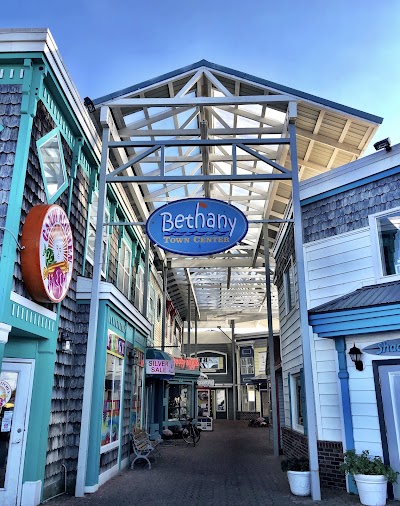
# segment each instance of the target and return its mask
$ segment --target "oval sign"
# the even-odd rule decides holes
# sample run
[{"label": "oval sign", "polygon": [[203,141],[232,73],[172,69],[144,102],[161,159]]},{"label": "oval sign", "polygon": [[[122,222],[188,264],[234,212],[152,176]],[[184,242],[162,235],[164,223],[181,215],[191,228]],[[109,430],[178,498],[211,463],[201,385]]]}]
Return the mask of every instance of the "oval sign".
[{"label": "oval sign", "polygon": [[29,292],[33,299],[39,302],[60,302],[65,298],[72,278],[73,260],[73,238],[69,220],[64,210],[59,205],[42,205],[34,206],[28,213],[22,232],[21,243],[24,247],[21,253],[21,268],[24,281]]},{"label": "oval sign", "polygon": [[215,199],[201,198],[203,199],[189,199],[179,200],[163,206],[151,214],[146,225],[147,234],[153,243],[167,251],[187,256],[203,256],[222,252],[231,248],[239,243],[246,236],[248,229],[248,223],[244,214],[236,207]]},{"label": "oval sign", "polygon": [[394,339],[390,340],[376,343],[363,348],[363,353],[386,356],[395,355],[400,355],[400,339]]}]

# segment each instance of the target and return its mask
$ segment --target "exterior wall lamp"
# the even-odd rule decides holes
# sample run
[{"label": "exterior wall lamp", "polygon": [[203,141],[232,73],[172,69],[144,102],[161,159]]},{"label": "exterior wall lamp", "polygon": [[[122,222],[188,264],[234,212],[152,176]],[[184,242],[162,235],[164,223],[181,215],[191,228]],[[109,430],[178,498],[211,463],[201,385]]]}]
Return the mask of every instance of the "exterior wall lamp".
[{"label": "exterior wall lamp", "polygon": [[66,353],[72,353],[72,341],[71,339],[68,331],[62,331],[60,335],[61,345],[62,351]]},{"label": "exterior wall lamp", "polygon": [[363,363],[361,359],[361,357],[362,353],[360,349],[356,347],[354,342],[353,346],[349,351],[349,355],[351,359],[355,364],[356,369],[359,371],[363,371]]}]

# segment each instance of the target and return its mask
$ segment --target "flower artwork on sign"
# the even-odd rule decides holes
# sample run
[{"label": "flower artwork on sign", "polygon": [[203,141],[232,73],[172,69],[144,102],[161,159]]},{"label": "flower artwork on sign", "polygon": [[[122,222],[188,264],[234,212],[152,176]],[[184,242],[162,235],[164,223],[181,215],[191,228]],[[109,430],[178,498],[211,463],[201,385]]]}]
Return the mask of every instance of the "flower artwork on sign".
[{"label": "flower artwork on sign", "polygon": [[244,214],[236,207],[219,200],[206,198],[198,199],[193,198],[176,201],[165,205],[155,211],[148,219],[146,227],[147,233],[152,242],[168,252],[191,256],[201,256],[213,254],[225,251],[237,245],[246,236],[248,229],[248,223]]},{"label": "flower artwork on sign", "polygon": [[33,299],[39,302],[60,302],[65,298],[72,278],[73,260],[73,241],[71,227],[65,211],[59,205],[40,205],[32,208],[28,214],[23,229],[21,241],[24,248],[21,252],[21,266],[23,278],[29,292]]}]

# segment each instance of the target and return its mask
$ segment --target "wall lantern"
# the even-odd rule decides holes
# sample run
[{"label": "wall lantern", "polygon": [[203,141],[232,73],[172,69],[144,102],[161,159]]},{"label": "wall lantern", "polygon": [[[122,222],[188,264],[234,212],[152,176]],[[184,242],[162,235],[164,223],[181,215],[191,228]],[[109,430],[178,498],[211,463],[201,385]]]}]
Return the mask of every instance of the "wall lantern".
[{"label": "wall lantern", "polygon": [[61,332],[60,336],[62,351],[68,353],[72,353],[72,341],[70,337],[69,332],[64,331],[62,332]]},{"label": "wall lantern", "polygon": [[349,354],[351,359],[355,364],[355,366],[358,371],[362,371],[363,369],[363,363],[361,359],[361,357],[362,353],[360,349],[356,347],[354,342],[353,347],[349,350]]}]

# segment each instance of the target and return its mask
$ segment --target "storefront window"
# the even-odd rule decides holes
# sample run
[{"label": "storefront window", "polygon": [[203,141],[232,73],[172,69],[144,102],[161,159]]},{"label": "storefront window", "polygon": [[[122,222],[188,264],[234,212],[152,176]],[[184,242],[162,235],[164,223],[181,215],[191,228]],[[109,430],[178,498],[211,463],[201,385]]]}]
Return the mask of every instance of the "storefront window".
[{"label": "storefront window", "polygon": [[101,440],[101,445],[102,447],[113,442],[118,441],[119,437],[120,417],[120,408],[122,381],[122,373],[123,359],[119,358],[108,352],[107,352],[105,381],[104,388],[104,395],[103,414]]},{"label": "storefront window", "polygon": [[170,384],[169,389],[168,417],[168,420],[179,420],[186,419],[190,414],[190,385],[182,384]]},{"label": "storefront window", "polygon": [[132,428],[142,428],[142,394],[143,390],[142,386],[144,366],[144,353],[138,350],[135,350],[134,380],[132,398],[132,407],[131,411],[132,417]]},{"label": "storefront window", "polygon": [[225,389],[216,389],[216,404],[217,402],[216,411],[219,412],[226,412],[226,393]]},{"label": "storefront window", "polygon": [[242,411],[253,412],[255,411],[255,390],[254,386],[250,385],[242,385],[241,391]]}]

